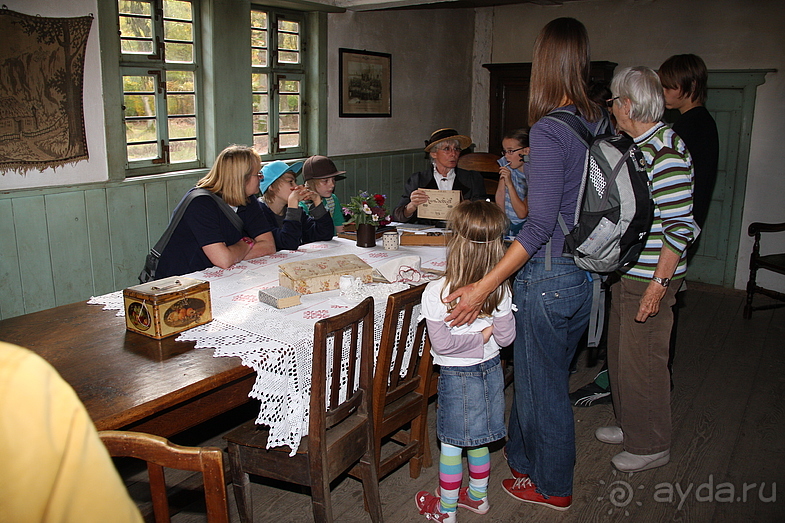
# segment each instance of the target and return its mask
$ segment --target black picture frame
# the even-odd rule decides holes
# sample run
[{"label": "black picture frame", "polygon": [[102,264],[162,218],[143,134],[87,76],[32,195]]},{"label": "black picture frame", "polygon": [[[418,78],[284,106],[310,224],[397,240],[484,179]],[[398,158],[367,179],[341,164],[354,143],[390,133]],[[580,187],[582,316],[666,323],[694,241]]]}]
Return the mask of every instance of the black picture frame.
[{"label": "black picture frame", "polygon": [[391,117],[391,54],[385,53],[339,48],[339,117]]}]

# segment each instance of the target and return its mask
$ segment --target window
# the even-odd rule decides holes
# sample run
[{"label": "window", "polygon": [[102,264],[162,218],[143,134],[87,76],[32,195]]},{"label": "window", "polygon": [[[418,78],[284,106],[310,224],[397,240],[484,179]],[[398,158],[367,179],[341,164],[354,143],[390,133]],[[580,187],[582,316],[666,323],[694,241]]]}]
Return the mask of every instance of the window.
[{"label": "window", "polygon": [[253,147],[266,159],[277,157],[303,155],[306,151],[304,136],[304,115],[303,101],[305,70],[303,51],[304,17],[298,14],[253,6],[251,10],[251,65],[253,105]]},{"label": "window", "polygon": [[199,51],[197,40],[196,0],[117,0],[121,51],[120,66],[122,78],[123,104],[127,169],[139,174],[197,167],[202,166],[199,140],[200,114],[198,96],[199,77],[198,73]]}]

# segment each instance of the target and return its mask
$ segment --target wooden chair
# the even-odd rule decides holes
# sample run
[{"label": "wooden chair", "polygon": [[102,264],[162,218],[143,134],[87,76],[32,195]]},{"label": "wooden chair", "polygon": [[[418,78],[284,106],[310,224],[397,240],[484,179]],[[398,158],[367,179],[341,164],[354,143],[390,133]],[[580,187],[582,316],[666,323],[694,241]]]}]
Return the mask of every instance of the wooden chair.
[{"label": "wooden chair", "polygon": [[[224,436],[228,443],[233,487],[241,521],[251,523],[253,518],[249,475],[252,474],[311,487],[314,520],[318,522],[333,522],[333,517],[329,482],[356,464],[355,469],[362,478],[365,501],[373,522],[382,522],[382,515],[372,420],[373,342],[373,299],[369,297],[352,309],[339,315],[318,321],[315,325],[309,424],[309,435],[303,438],[295,455],[289,458],[289,447],[266,448],[268,431],[251,421],[240,426]],[[339,400],[342,381],[350,386],[343,401]],[[333,354],[328,356],[328,339],[332,339]]]},{"label": "wooden chair", "polygon": [[785,275],[785,253],[760,255],[760,242],[762,233],[785,232],[785,223],[768,223],[754,222],[748,228],[748,234],[755,238],[752,252],[750,258],[750,276],[746,287],[747,293],[746,303],[743,314],[745,319],[749,319],[753,311],[785,306],[785,304],[772,304],[755,307],[752,306],[753,296],[756,292],[778,300],[785,301],[785,293],[763,288],[757,285],[756,281],[757,271],[761,269],[772,271],[780,274]]},{"label": "wooden chair", "polygon": [[145,433],[121,431],[102,431],[98,434],[112,457],[130,457],[146,461],[147,465],[155,522],[160,523],[170,522],[170,516],[164,474],[164,467],[174,469],[201,472],[203,477],[207,516],[209,523],[229,523],[229,517],[222,451],[216,447],[186,447],[174,444],[162,437]]},{"label": "wooden chair", "polygon": [[490,153],[470,153],[459,157],[457,166],[461,169],[479,171],[483,176],[486,193],[489,197],[494,197],[499,179],[499,166],[498,162],[500,156]]},{"label": "wooden chair", "polygon": [[[375,371],[373,395],[374,430],[377,461],[379,465],[379,478],[384,477],[408,460],[410,477],[418,478],[423,465],[430,466],[430,453],[428,452],[427,425],[428,392],[432,371],[432,360],[424,319],[418,323],[413,311],[416,305],[420,304],[425,285],[418,285],[389,296]],[[381,460],[381,442],[386,436],[402,446]],[[407,347],[411,347],[411,355],[408,361],[403,361]],[[415,325],[413,336],[409,335],[413,321]],[[409,431],[403,430],[410,423]],[[422,356],[417,355],[422,348]]]}]

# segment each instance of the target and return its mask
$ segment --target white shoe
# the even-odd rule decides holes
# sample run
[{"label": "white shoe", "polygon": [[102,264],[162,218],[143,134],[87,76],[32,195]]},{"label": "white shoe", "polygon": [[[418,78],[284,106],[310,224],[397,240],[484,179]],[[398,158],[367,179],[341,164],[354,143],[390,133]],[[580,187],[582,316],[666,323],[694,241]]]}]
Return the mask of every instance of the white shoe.
[{"label": "white shoe", "polygon": [[661,452],[648,455],[639,455],[624,451],[618,454],[611,459],[612,463],[619,471],[626,472],[638,472],[662,466],[668,463],[670,458],[670,451],[666,450]]},{"label": "white shoe", "polygon": [[595,433],[595,437],[600,441],[604,443],[611,444],[622,444],[624,435],[622,429],[618,427],[614,426],[608,426],[596,429]]}]

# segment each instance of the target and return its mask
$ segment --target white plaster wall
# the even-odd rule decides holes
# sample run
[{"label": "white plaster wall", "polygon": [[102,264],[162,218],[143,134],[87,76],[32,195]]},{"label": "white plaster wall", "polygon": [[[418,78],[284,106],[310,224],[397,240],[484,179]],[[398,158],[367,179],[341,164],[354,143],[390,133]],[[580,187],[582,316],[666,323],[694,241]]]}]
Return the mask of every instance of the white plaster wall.
[{"label": "white plaster wall", "polygon": [[[442,10],[349,12],[328,15],[328,150],[327,155],[358,154],[379,151],[392,151],[422,147],[433,130],[450,126],[462,133],[471,133],[472,55],[474,19],[472,10]],[[339,84],[338,71],[339,47],[392,54],[392,118],[339,118]]]},{"label": "white plaster wall", "polygon": [[[785,7],[781,0],[689,0],[592,0],[585,2],[568,3],[560,7],[528,5],[512,5],[493,8],[492,27],[492,62],[497,63],[531,61],[533,43],[540,29],[552,19],[564,16],[576,17],[587,27],[592,47],[592,59],[617,62],[620,68],[635,65],[645,65],[655,69],[672,54],[693,53],[700,55],[710,69],[778,69],[776,73],[767,74],[765,83],[758,87],[753,128],[735,287],[744,289],[748,276],[748,261],[753,241],[745,234],[748,224],[755,221],[785,222],[785,149],[783,142],[785,131]],[[759,274],[759,284],[785,292],[785,277],[765,271]],[[766,238],[768,252],[785,252],[785,233]]]},{"label": "white plaster wall", "polygon": [[57,2],[49,0],[4,0],[3,4],[11,10],[22,13],[47,17],[79,17],[92,13],[95,17],[92,23],[86,49],[84,87],[83,94],[85,127],[89,159],[55,169],[46,169],[42,171],[29,171],[24,175],[17,171],[10,171],[0,174],[0,190],[41,187],[103,181],[108,180],[108,175],[104,129],[103,99],[98,34],[97,0],[72,0]]}]

